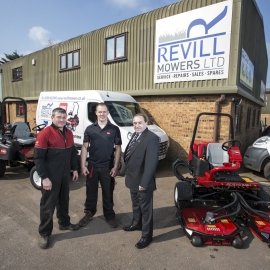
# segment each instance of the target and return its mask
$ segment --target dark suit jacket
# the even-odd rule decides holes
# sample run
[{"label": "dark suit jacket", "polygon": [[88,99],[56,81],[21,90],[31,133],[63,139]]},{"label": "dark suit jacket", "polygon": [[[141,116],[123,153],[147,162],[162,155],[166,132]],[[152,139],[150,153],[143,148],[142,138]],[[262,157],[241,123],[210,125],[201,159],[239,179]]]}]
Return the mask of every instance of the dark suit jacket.
[{"label": "dark suit jacket", "polygon": [[[132,190],[139,190],[139,185],[146,189],[146,191],[152,191],[156,189],[155,177],[155,173],[158,162],[159,152],[159,137],[155,134],[146,128],[134,144],[132,148],[130,153],[129,158],[126,162],[126,174],[125,181],[126,187]],[[130,141],[131,141],[135,133],[134,133]],[[128,144],[125,152],[126,153],[128,146]]]}]

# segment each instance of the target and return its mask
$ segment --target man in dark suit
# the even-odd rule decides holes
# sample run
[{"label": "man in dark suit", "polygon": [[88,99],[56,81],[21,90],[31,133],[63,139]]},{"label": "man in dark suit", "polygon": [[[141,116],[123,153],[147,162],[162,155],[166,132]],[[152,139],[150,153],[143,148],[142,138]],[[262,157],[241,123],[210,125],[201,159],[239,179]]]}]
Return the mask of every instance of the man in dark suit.
[{"label": "man in dark suit", "polygon": [[141,114],[136,114],[133,119],[133,123],[135,131],[125,151],[126,174],[125,181],[126,187],[130,189],[133,213],[133,218],[130,225],[123,227],[123,230],[127,231],[142,230],[142,236],[139,242],[135,246],[139,249],[147,247],[152,240],[153,232],[153,192],[156,188],[155,177],[155,173],[158,162],[159,150],[159,137],[152,132],[147,127],[147,119],[145,115]]}]

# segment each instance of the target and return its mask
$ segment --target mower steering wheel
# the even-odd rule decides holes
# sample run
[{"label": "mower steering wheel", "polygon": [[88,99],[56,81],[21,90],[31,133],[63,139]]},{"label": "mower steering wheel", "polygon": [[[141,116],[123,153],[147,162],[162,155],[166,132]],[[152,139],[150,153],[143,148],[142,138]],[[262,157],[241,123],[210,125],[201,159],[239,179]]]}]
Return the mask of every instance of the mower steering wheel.
[{"label": "mower steering wheel", "polygon": [[[237,147],[241,148],[239,147],[241,147],[241,142],[237,140],[233,139],[234,140],[228,140],[223,143],[222,146],[221,146],[224,151],[228,151],[231,146],[235,146],[235,143],[237,143]],[[225,144],[229,144],[227,145]],[[229,145],[230,144],[230,147]]]},{"label": "mower steering wheel", "polygon": [[38,125],[32,128],[32,131],[39,131],[43,130],[46,126],[46,124],[42,124]]}]

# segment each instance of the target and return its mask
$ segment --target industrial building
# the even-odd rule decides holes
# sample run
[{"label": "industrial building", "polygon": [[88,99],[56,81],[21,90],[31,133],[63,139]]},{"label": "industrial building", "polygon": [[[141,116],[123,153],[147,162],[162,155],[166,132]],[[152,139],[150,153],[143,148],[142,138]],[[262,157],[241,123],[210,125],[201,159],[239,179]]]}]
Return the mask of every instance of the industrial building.
[{"label": "industrial building", "polygon": [[[184,0],[102,28],[40,50],[7,63],[0,66],[0,92],[3,97],[8,96],[23,97],[27,102],[28,121],[33,127],[37,102],[40,92],[45,91],[108,90],[130,94],[138,101],[149,117],[167,133],[170,139],[168,158],[174,160],[179,156],[183,158],[187,156],[194,123],[197,114],[204,111],[228,113],[233,116],[235,128],[235,138],[242,142],[241,151],[245,150],[258,136],[261,110],[265,102],[265,90],[268,62],[263,19],[255,0]],[[209,127],[210,119],[202,122],[203,130],[201,139],[212,137],[214,141],[228,137],[228,122],[217,122],[214,133]],[[10,102],[8,109],[11,114],[11,121],[21,117],[26,112],[20,103]]]}]

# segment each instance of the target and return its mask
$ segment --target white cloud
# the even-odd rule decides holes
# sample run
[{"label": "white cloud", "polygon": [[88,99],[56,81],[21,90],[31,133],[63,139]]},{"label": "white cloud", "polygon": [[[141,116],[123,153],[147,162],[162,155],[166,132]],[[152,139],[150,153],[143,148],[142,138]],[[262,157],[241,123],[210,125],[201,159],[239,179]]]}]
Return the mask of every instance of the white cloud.
[{"label": "white cloud", "polygon": [[115,4],[119,6],[126,6],[132,8],[137,7],[140,1],[138,0],[110,0],[110,3]]},{"label": "white cloud", "polygon": [[42,27],[32,27],[29,31],[28,35],[30,39],[36,41],[42,45],[44,48],[47,45],[50,38],[50,31],[47,30]]}]

